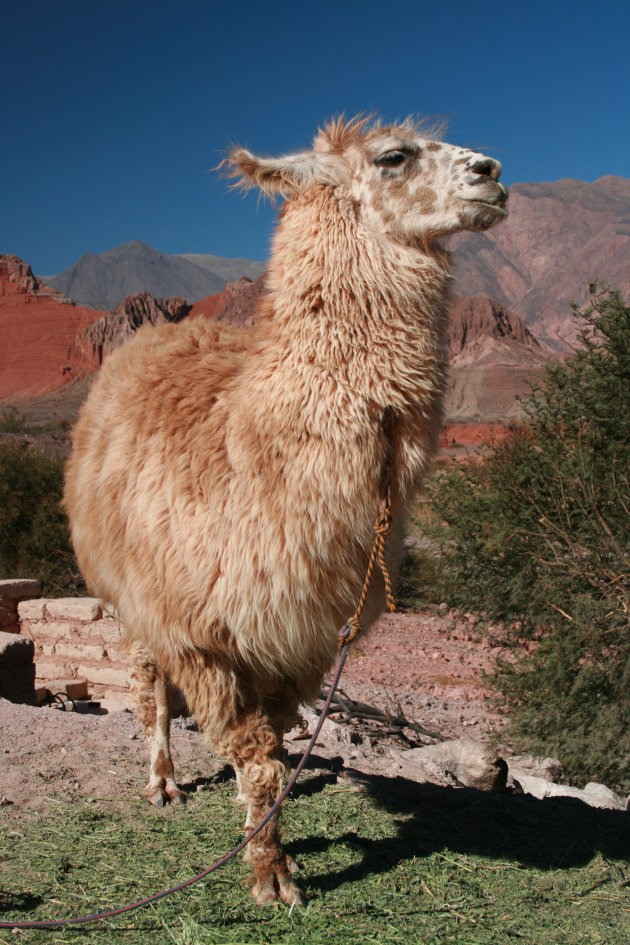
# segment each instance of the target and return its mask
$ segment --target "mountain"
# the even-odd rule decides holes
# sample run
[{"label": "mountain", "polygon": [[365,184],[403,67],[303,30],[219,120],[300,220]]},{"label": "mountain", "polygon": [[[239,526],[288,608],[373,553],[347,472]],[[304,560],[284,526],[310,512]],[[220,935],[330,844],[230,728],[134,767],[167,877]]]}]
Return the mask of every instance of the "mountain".
[{"label": "mountain", "polygon": [[179,254],[179,257],[201,268],[217,275],[228,282],[234,282],[244,277],[253,281],[264,273],[266,266],[265,262],[238,258],[234,259],[202,254],[189,253],[191,254]]},{"label": "mountain", "polygon": [[69,379],[73,380],[99,369],[105,357],[131,337],[145,324],[156,325],[166,322],[178,322],[186,318],[197,318],[201,317],[222,319],[222,313],[239,293],[248,291],[252,285],[249,279],[244,278],[232,283],[228,283],[222,292],[207,297],[191,305],[182,297],[160,298],[156,299],[149,293],[138,293],[127,297],[111,312],[106,312],[77,334],[69,348],[67,357]]},{"label": "mountain", "polygon": [[148,292],[155,297],[183,296],[190,302],[221,291],[226,284],[226,279],[182,257],[164,254],[139,241],[132,241],[101,254],[87,253],[69,269],[58,275],[47,278],[48,283],[58,289],[78,304],[103,309],[113,309],[127,296],[140,292]]},{"label": "mountain", "polygon": [[509,217],[499,226],[483,233],[461,233],[452,238],[450,246],[455,256],[455,292],[462,295],[488,295],[518,314],[536,335],[559,349],[576,337],[568,300],[582,303],[587,299],[589,281],[602,278],[626,295],[630,292],[630,179],[608,176],[591,183],[569,179],[549,183],[515,184],[510,188]]},{"label": "mountain", "polygon": [[450,307],[449,346],[450,357],[449,384],[446,400],[446,415],[450,422],[478,420],[486,423],[514,419],[522,415],[522,409],[515,398],[529,395],[531,381],[551,359],[557,356],[549,346],[537,340],[518,315],[488,296],[463,297],[455,295]]},{"label": "mountain", "polygon": [[17,395],[26,396],[49,392],[66,384],[69,379],[68,349],[79,332],[100,316],[100,312],[76,306],[56,290],[45,284],[33,274],[30,266],[14,255],[0,255],[0,401]]}]

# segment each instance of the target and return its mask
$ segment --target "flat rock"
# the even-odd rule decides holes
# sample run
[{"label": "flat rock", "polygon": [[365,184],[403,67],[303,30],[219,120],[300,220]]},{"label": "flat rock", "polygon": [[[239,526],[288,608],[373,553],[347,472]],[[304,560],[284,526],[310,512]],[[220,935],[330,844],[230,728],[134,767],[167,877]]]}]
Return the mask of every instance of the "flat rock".
[{"label": "flat rock", "polygon": [[102,610],[101,601],[97,598],[58,598],[45,601],[45,610],[47,615],[53,620],[60,619],[70,619],[88,622],[100,619],[102,616]]},{"label": "flat rock", "polygon": [[470,738],[461,738],[399,752],[399,756],[403,763],[423,770],[430,779],[437,773],[441,772],[455,779],[459,784],[484,791],[502,791],[506,787],[508,766],[490,747]]},{"label": "flat rock", "polygon": [[569,785],[557,784],[540,777],[522,774],[519,778],[515,778],[515,782],[524,792],[541,800],[556,797],[572,797],[592,807],[620,810],[630,810],[630,798],[625,799],[615,794],[611,789],[595,782],[589,782],[583,790]]},{"label": "flat rock", "polygon": [[530,756],[511,756],[505,759],[508,763],[509,775],[517,780],[521,776],[526,776],[530,775],[543,778],[554,783],[558,783],[564,774],[564,769],[559,759],[548,757],[543,758]]},{"label": "flat rock", "polygon": [[46,602],[44,598],[19,601],[17,609],[20,621],[40,621],[44,619],[45,606]]},{"label": "flat rock", "polygon": [[41,585],[39,581],[30,579],[9,579],[0,581],[0,599],[15,601],[35,598],[40,596],[41,592]]},{"label": "flat rock", "polygon": [[86,680],[81,678],[65,678],[59,679],[46,680],[45,686],[40,687],[54,694],[59,693],[64,693],[72,699],[85,699],[88,694],[88,684]]}]

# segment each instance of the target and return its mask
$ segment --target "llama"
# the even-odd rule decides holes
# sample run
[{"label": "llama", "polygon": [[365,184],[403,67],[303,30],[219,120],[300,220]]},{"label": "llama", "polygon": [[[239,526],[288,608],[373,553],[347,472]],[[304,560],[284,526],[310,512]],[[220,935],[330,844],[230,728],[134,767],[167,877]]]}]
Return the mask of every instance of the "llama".
[{"label": "llama", "polygon": [[[176,688],[181,690],[210,747],[234,766],[248,830],[266,814],[281,790],[284,774],[283,735],[299,718],[299,705],[313,700],[338,651],[338,629],[355,608],[371,547],[387,455],[391,478],[393,528],[387,553],[393,569],[400,556],[405,512],[418,489],[437,446],[447,365],[447,304],[450,276],[449,256],[436,241],[460,229],[485,230],[506,216],[507,190],[498,180],[502,165],[489,157],[426,137],[410,122],[391,127],[338,119],[319,131],[311,150],[277,158],[258,158],[245,149],[234,149],[225,162],[243,185],[285,198],[274,237],[266,288],[252,329],[244,330],[200,320],[144,330],[107,359],[80,413],[66,474],[65,499],[79,565],[92,592],[115,604],[130,637],[131,681],[139,717],[150,742],[150,779],[145,793],[155,805],[182,800],[169,749],[170,704]],[[273,819],[248,847],[255,901],[304,901]],[[361,622],[368,628],[383,608],[381,577],[372,586]]]}]

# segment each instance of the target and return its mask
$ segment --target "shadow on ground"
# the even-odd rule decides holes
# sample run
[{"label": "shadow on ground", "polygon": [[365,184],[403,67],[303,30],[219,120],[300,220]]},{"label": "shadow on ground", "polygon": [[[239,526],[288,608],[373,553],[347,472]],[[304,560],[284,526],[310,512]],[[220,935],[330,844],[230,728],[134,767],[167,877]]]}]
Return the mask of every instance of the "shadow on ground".
[{"label": "shadow on ground", "polygon": [[40,896],[23,892],[15,892],[8,890],[0,890],[0,911],[4,912],[12,910],[28,912],[36,908],[42,904],[45,900]]},{"label": "shadow on ground", "polygon": [[[356,772],[363,787],[379,806],[393,816],[397,829],[397,836],[383,839],[370,839],[350,831],[340,837],[328,839],[317,836],[306,837],[286,846],[293,855],[322,852],[341,840],[362,853],[362,861],[337,872],[310,879],[308,884],[325,892],[372,875],[387,873],[402,860],[448,850],[458,853],[511,861],[518,865],[543,869],[564,869],[586,865],[598,852],[606,858],[630,862],[630,813],[592,808],[573,798],[554,798],[539,800],[527,795],[485,793],[470,789],[442,787],[398,777],[393,778]],[[310,794],[322,789],[328,779],[320,775],[304,783],[302,792]],[[339,773],[352,776],[352,768]]]}]

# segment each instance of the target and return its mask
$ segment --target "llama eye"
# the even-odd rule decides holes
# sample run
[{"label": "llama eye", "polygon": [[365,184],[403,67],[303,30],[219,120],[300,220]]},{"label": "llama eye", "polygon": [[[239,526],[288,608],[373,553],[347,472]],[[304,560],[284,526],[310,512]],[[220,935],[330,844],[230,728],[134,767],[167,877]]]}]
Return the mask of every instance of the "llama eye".
[{"label": "llama eye", "polygon": [[386,153],[377,159],[375,161],[376,166],[390,168],[402,165],[406,160],[409,155],[402,151],[397,150],[395,151],[391,151]]}]

